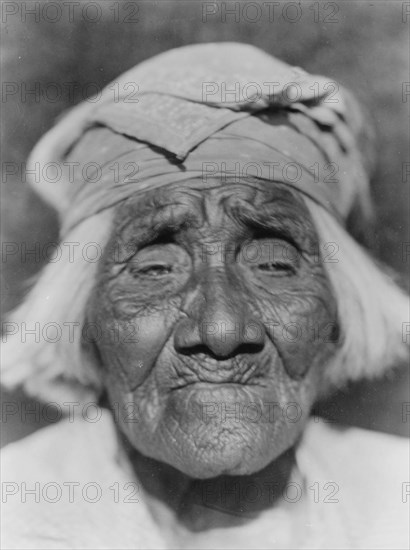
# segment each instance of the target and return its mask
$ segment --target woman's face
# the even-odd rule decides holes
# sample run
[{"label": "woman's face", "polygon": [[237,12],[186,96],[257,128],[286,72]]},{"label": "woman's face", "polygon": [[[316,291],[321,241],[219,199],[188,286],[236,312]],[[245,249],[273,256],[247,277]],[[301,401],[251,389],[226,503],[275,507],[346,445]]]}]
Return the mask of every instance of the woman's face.
[{"label": "woman's face", "polygon": [[309,212],[298,194],[283,185],[254,182],[210,185],[194,180],[146,193],[128,201],[118,212],[111,240],[107,247],[88,306],[87,319],[99,325],[95,345],[110,402],[119,426],[134,447],[147,456],[167,463],[190,476],[203,479],[223,475],[247,475],[260,470],[294,444],[302,431],[309,411],[318,393],[324,368],[339,346],[336,303],[318,251],[318,240]]}]

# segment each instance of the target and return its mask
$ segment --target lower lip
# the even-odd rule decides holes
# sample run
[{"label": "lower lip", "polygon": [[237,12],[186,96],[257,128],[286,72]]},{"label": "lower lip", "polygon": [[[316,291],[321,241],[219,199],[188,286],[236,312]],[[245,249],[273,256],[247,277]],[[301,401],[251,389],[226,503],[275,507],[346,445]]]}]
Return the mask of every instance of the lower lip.
[{"label": "lower lip", "polygon": [[193,382],[195,383],[190,383],[183,386],[177,387],[173,389],[177,391],[187,389],[198,390],[202,389],[206,389],[206,390],[218,388],[219,389],[249,389],[249,387],[255,387],[254,385],[244,384],[233,383],[225,382],[221,383],[215,382]]}]

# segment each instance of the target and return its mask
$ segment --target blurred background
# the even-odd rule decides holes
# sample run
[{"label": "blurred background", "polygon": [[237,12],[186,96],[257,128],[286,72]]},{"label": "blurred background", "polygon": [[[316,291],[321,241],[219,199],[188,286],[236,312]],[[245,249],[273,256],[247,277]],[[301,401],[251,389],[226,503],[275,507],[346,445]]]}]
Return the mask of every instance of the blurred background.
[{"label": "blurred background", "polygon": [[[277,2],[258,1],[210,2],[177,0],[149,1],[16,2],[4,0],[2,4],[2,148],[2,243],[13,243],[14,254],[3,255],[1,267],[3,315],[19,303],[45,261],[42,253],[45,244],[59,241],[56,214],[30,191],[21,174],[22,166],[35,143],[63,111],[94,94],[121,73],[141,61],[165,50],[192,43],[216,41],[238,41],[253,44],[291,64],[298,65],[310,72],[327,76],[350,88],[371,114],[377,131],[377,169],[372,183],[377,215],[377,226],[370,239],[370,247],[374,255],[396,271],[401,285],[409,289],[407,250],[410,246],[409,223],[409,116],[410,94],[409,71],[409,37],[410,3],[397,1]],[[406,414],[410,407],[408,365],[397,365],[397,369],[384,380],[354,384],[318,405],[316,412],[328,420],[401,435],[409,435],[410,419]],[[16,414],[3,417],[2,444],[15,440],[47,424],[48,420],[37,404],[19,392],[3,392],[3,406],[12,403],[41,411],[31,416]],[[25,248],[36,253],[22,257]]]}]

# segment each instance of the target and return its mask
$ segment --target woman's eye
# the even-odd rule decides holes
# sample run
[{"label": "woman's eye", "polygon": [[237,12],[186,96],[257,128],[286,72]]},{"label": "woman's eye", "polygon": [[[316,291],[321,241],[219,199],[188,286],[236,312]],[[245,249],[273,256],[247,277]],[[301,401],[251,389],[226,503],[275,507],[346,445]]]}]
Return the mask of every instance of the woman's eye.
[{"label": "woman's eye", "polygon": [[245,243],[240,250],[240,258],[258,276],[281,277],[296,275],[300,264],[300,254],[296,247],[285,239],[275,238],[262,238],[260,239],[254,239]]},{"label": "woman's eye", "polygon": [[160,278],[168,275],[173,272],[172,266],[164,264],[152,264],[154,265],[143,266],[131,268],[130,270],[132,274],[145,276],[153,278]]},{"label": "woman's eye", "polygon": [[157,293],[160,289],[160,285],[165,284],[164,289],[171,285],[175,288],[186,283],[190,273],[191,261],[189,254],[184,248],[174,243],[169,243],[165,244],[154,244],[140,248],[128,262],[127,267],[127,273],[142,284],[146,289],[151,284],[155,283],[154,288]]},{"label": "woman's eye", "polygon": [[295,274],[295,270],[293,266],[288,263],[279,261],[268,261],[259,264],[257,268],[261,271],[273,274],[284,275],[288,275]]}]

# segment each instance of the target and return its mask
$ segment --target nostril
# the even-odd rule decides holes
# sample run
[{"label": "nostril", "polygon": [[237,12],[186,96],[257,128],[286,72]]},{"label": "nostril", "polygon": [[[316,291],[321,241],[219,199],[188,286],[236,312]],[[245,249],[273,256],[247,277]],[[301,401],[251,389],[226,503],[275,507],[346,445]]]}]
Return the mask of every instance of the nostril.
[{"label": "nostril", "polygon": [[[189,318],[183,318],[178,324],[175,330],[174,337],[174,348],[179,353],[185,355],[205,354],[216,359],[224,359],[233,357],[240,354],[255,354],[260,352],[264,347],[265,341],[263,327],[254,321],[246,324],[254,330],[241,330],[240,324],[231,320],[227,321],[212,321],[204,322],[202,319],[201,323]],[[255,333],[255,326],[258,330]]]},{"label": "nostril", "polygon": [[205,355],[216,360],[225,360],[230,359],[238,355],[252,354],[259,353],[264,347],[262,343],[251,344],[247,343],[245,344],[241,344],[234,348],[230,352],[226,349],[219,351],[213,351],[213,348],[205,344],[200,344],[188,347],[182,347],[176,349],[182,355],[190,356],[195,355]]},{"label": "nostril", "polygon": [[248,342],[240,345],[236,352],[236,353],[245,354],[251,354],[258,353],[263,350],[264,344],[263,342],[258,342],[250,343],[252,342]]},{"label": "nostril", "polygon": [[180,348],[176,350],[182,355],[190,356],[193,355],[207,355],[217,360],[218,356],[213,353],[206,345],[202,344],[197,344],[199,345],[195,345],[188,347],[180,347]]}]

